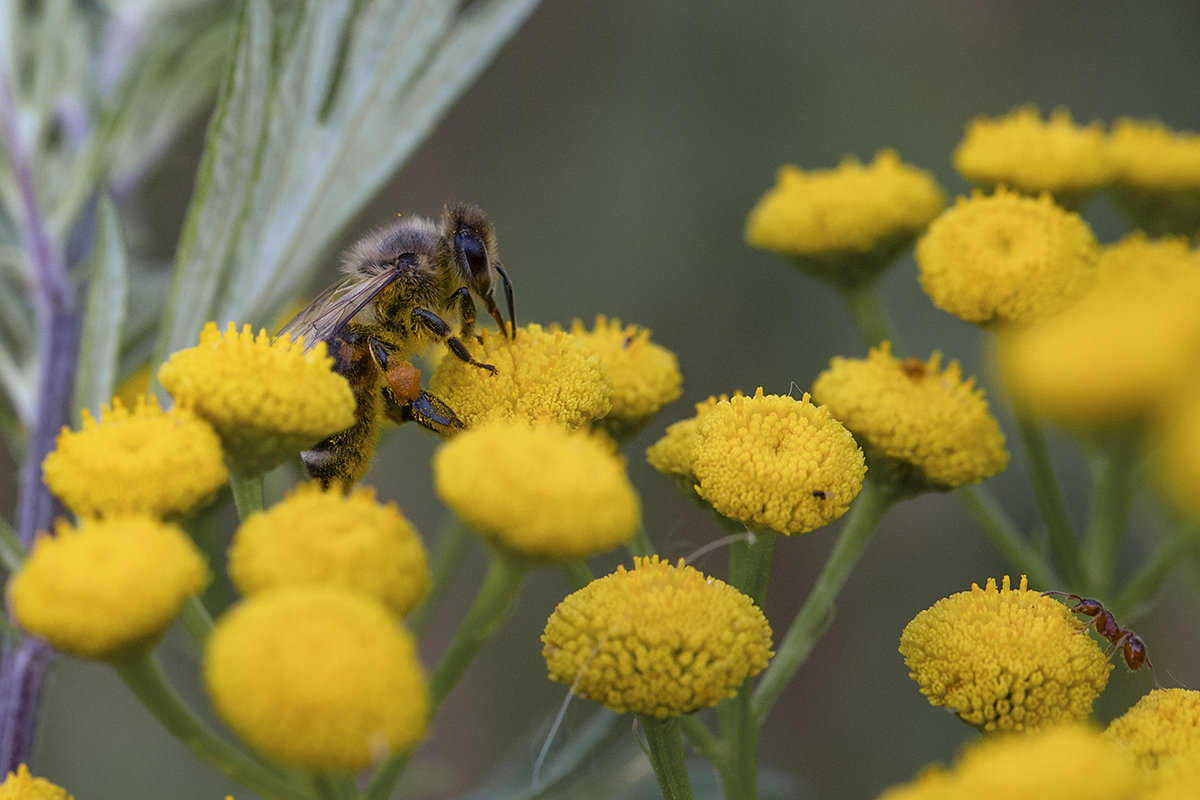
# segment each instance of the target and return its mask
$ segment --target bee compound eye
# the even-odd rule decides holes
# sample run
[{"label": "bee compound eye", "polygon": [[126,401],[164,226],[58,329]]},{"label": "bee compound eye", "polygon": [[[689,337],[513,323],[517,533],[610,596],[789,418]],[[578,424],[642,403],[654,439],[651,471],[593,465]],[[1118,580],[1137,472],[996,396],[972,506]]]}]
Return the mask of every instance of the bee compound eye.
[{"label": "bee compound eye", "polygon": [[466,226],[460,226],[455,235],[455,245],[460,257],[464,261],[474,275],[486,274],[489,269],[489,260],[486,248],[483,242],[474,230]]}]

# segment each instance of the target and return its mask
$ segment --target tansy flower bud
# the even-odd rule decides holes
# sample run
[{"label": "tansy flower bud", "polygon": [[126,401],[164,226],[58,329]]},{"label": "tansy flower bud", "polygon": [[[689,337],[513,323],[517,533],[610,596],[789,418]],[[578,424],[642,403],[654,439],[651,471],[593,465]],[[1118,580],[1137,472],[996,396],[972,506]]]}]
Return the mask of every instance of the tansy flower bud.
[{"label": "tansy flower bud", "polygon": [[619,565],[616,572],[596,580],[564,599],[549,619],[542,637],[544,655],[551,679],[572,686],[575,692],[619,712],[633,712],[662,718],[689,713],[734,696],[745,680],[763,670],[772,654],[769,624],[751,599],[726,583],[706,576],[681,562],[677,567],[655,557],[636,558],[633,571]]},{"label": "tansy flower bud", "polygon": [[873,475],[889,475],[910,485],[910,491],[945,489],[982,480],[1006,468],[1008,456],[999,424],[990,413],[982,391],[974,386],[974,378],[963,381],[958,363],[953,361],[942,371],[938,352],[927,361],[908,359],[901,361],[891,355],[889,342],[884,342],[878,349],[871,349],[866,359],[834,358],[812,385],[813,395],[862,442]]},{"label": "tansy flower bud", "polygon": [[1029,589],[1023,575],[1018,590],[1012,590],[1006,575],[1000,590],[991,578],[983,590],[974,583],[970,591],[953,594],[918,614],[903,630],[899,647],[912,676],[931,704],[952,709],[963,721],[983,730],[1037,730],[1050,725],[1082,721],[1089,715],[1094,699],[1106,685],[1112,666],[1092,637],[1080,633],[1083,626],[1064,605]]},{"label": "tansy flower bud", "polygon": [[101,520],[84,520],[76,529],[64,521],[57,523],[55,536],[38,537],[27,561],[12,579],[9,590],[14,617],[22,627],[61,650],[87,658],[114,659],[151,647],[173,619],[185,598],[202,590],[208,579],[205,561],[182,529],[145,515],[114,515]]},{"label": "tansy flower bud", "polygon": [[790,535],[811,531],[841,516],[861,489],[866,469],[863,454],[851,435],[825,408],[813,405],[806,394],[799,400],[787,396],[765,395],[760,387],[753,397],[737,396],[719,403],[700,418],[691,457],[696,492],[724,516],[752,526]]},{"label": "tansy flower bud", "polygon": [[15,773],[10,771],[5,780],[0,786],[0,800],[73,800],[72,796],[60,787],[43,778],[32,776],[25,764],[20,764]]},{"label": "tansy flower bud", "polygon": [[425,549],[414,528],[394,504],[377,504],[374,489],[356,488],[346,495],[339,491],[322,491],[318,484],[304,484],[269,510],[253,513],[239,526],[230,549],[228,571],[233,583],[243,595],[250,596],[280,586],[324,585],[360,592],[383,603],[398,616],[404,616],[418,604],[428,589],[430,580]]},{"label": "tansy flower bud", "polygon": [[232,323],[223,335],[211,321],[202,329],[198,346],[175,352],[159,371],[159,380],[178,402],[190,405],[219,432],[230,466],[245,476],[265,472],[325,438],[350,426],[354,421],[355,399],[345,379],[331,371],[332,363],[323,342],[306,351],[302,341],[293,342],[286,336],[273,341],[263,330],[256,337],[247,324],[239,334]]},{"label": "tansy flower bud", "polygon": [[413,638],[381,604],[360,594],[332,588],[285,588],[265,592],[241,603],[219,619],[205,650],[204,679],[215,709],[237,734],[268,757],[323,773],[359,770],[415,745],[424,732],[429,706],[427,682],[417,657]]},{"label": "tansy flower bud", "polygon": [[916,254],[922,287],[938,307],[966,321],[981,324],[1005,323],[1028,324],[1050,317],[1079,299],[1094,284],[1099,246],[1084,219],[1055,205],[1048,195],[1030,199],[1002,189],[989,197],[977,192],[969,199],[960,197],[955,205],[936,219],[917,243]]},{"label": "tansy flower bud", "polygon": [[945,205],[945,196],[931,174],[902,163],[895,151],[881,150],[867,167],[848,157],[837,169],[806,172],[792,165],[779,169],[776,185],[762,197],[748,215],[745,237],[751,245],[789,256],[799,269],[837,286],[850,287],[866,284],[884,270]]},{"label": "tansy flower bud", "polygon": [[1106,739],[1132,755],[1143,768],[1153,769],[1165,768],[1173,761],[1200,760],[1200,692],[1186,689],[1155,689],[1143,697],[1123,715],[1113,720],[1103,734]]},{"label": "tansy flower bud", "polygon": [[527,425],[494,420],[459,434],[436,451],[433,461],[435,488],[441,498],[462,520],[502,547],[535,559],[574,560],[605,552],[628,540],[638,524],[640,507],[637,495],[627,478],[623,460],[615,453],[609,440],[585,431],[571,432],[549,421]]},{"label": "tansy flower bud", "polygon": [[85,408],[82,412],[82,427],[77,433],[63,427],[54,449],[43,461],[43,475],[48,488],[80,517],[139,512],[161,517],[184,514],[210,499],[227,479],[220,441],[212,428],[186,408],[177,407],[165,412],[160,409],[155,398],[142,395],[131,413],[118,398],[102,410],[100,423]]},{"label": "tansy flower bud", "polygon": [[605,416],[611,410],[612,382],[599,356],[578,337],[563,331],[544,331],[540,325],[532,324],[517,330],[511,340],[484,329],[479,345],[468,341],[473,357],[496,368],[493,373],[449,356],[443,358],[430,381],[430,390],[449,405],[468,426],[490,419],[515,420],[550,420],[571,428],[582,427]]}]

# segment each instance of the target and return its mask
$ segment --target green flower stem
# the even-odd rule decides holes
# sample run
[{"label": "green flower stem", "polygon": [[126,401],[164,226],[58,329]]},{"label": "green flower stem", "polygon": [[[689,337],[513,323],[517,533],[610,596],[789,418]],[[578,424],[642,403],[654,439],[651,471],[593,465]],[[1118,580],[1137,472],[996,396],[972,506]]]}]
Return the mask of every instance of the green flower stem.
[{"label": "green flower stem", "polygon": [[119,675],[151,713],[177,738],[196,755],[224,772],[250,789],[270,798],[312,798],[311,790],[306,781],[272,766],[258,761],[221,738],[191,712],[170,686],[155,661],[148,654],[112,664]]},{"label": "green flower stem", "polygon": [[562,568],[572,586],[573,590],[578,590],[591,583],[594,579],[594,575],[586,562],[583,559],[574,561],[563,563]]},{"label": "green flower stem", "polygon": [[843,297],[849,306],[861,333],[869,346],[878,346],[883,340],[891,341],[893,352],[900,352],[901,348],[896,332],[879,300],[873,281],[864,285],[840,289]]},{"label": "green flower stem", "polygon": [[631,556],[649,556],[656,552],[653,544],[640,521],[630,541],[626,545],[627,550]]},{"label": "green flower stem", "polygon": [[723,757],[724,749],[712,732],[699,718],[698,714],[687,714],[678,717],[680,728],[683,734],[692,746],[703,758],[715,764]]},{"label": "green flower stem", "polygon": [[431,560],[431,588],[420,604],[405,620],[407,626],[415,634],[419,635],[425,628],[438,605],[447,592],[465,557],[472,537],[471,531],[454,514],[448,514],[442,526]]},{"label": "green flower stem", "polygon": [[762,607],[765,597],[774,550],[778,534],[768,531],[752,533],[750,537],[734,541],[730,545],[730,583],[752,599],[757,606]]},{"label": "green flower stem", "polygon": [[758,800],[757,778],[757,751],[759,728],[757,719],[751,708],[752,699],[748,684],[743,684],[736,696],[725,700],[718,707],[722,742],[721,757],[715,761],[721,780],[724,800]]},{"label": "green flower stem", "polygon": [[194,640],[201,645],[206,641],[214,626],[214,622],[207,609],[199,598],[193,595],[185,599],[178,617]]},{"label": "green flower stem", "polygon": [[[518,556],[496,550],[491,553],[487,575],[453,640],[433,671],[430,683],[431,717],[445,699],[476,653],[508,611],[529,563]],[[374,776],[365,794],[366,800],[386,800],[407,765],[409,753],[393,756]]]},{"label": "green flower stem", "polygon": [[321,800],[357,800],[360,796],[352,775],[318,775],[312,777],[315,796]]},{"label": "green flower stem", "polygon": [[1038,422],[1031,416],[1018,412],[1016,418],[1018,429],[1027,457],[1036,499],[1046,526],[1053,554],[1057,563],[1057,570],[1069,586],[1078,586],[1082,580],[1080,547],[1068,514],[1052,467],[1043,433]]},{"label": "green flower stem", "polygon": [[693,796],[691,789],[684,757],[678,719],[674,717],[662,719],[639,714],[638,719],[645,733],[650,757],[664,800],[690,800]]},{"label": "green flower stem", "polygon": [[1141,482],[1138,476],[1137,440],[1128,433],[1120,433],[1107,443],[1093,492],[1093,500],[1084,550],[1086,572],[1084,590],[1094,596],[1107,596],[1111,591],[1120,544],[1127,525],[1130,508]]},{"label": "green flower stem", "polygon": [[250,514],[256,511],[262,510],[264,503],[264,474],[243,475],[232,469],[229,472],[230,482],[239,519],[244,520]]},{"label": "green flower stem", "polygon": [[984,487],[977,485],[968,485],[957,488],[956,493],[980,524],[992,545],[1016,571],[1027,575],[1035,587],[1053,587],[1062,585],[1053,568],[1037,550],[1030,545],[1004,510]]},{"label": "green flower stem", "polygon": [[1200,556],[1200,522],[1193,521],[1177,528],[1167,540],[1162,543],[1126,584],[1116,599],[1109,604],[1108,609],[1119,619],[1125,616],[1138,604],[1150,596],[1158,589],[1168,572],[1177,564],[1189,555]]},{"label": "green flower stem", "polygon": [[830,623],[834,609],[834,601],[865,548],[875,527],[887,510],[901,495],[900,490],[888,484],[879,483],[868,478],[850,510],[840,535],[806,600],[779,646],[775,655],[752,694],[750,708],[755,720],[761,721],[811,652],[817,640]]},{"label": "green flower stem", "polygon": [[27,555],[25,549],[21,544],[16,533],[6,521],[0,518],[0,564],[10,576],[20,569]]}]

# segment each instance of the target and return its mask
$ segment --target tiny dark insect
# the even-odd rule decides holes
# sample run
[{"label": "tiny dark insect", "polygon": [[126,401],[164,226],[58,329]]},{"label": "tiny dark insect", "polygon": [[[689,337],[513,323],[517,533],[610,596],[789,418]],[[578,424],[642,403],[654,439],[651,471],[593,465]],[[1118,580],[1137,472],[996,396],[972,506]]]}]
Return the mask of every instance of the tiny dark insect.
[{"label": "tiny dark insect", "polygon": [[1097,632],[1109,642],[1111,652],[1120,651],[1130,670],[1137,670],[1144,662],[1154,675],[1154,668],[1148,657],[1143,639],[1127,627],[1118,625],[1112,613],[1106,609],[1099,600],[1084,598],[1079,595],[1057,591],[1045,591],[1041,596],[1061,596],[1077,602],[1068,609],[1073,613],[1082,614],[1092,617],[1084,626],[1095,625]]},{"label": "tiny dark insect", "polygon": [[900,363],[900,369],[906,376],[915,381],[924,378],[927,373],[927,364],[916,358],[908,358]]},{"label": "tiny dark insect", "polygon": [[814,497],[820,499],[828,499],[828,494],[823,490],[813,490],[811,494]]}]

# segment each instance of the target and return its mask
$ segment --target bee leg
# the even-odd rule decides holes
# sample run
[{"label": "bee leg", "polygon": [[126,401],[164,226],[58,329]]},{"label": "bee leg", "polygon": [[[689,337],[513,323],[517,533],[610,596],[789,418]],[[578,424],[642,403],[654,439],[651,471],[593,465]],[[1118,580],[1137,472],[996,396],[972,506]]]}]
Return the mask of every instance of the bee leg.
[{"label": "bee leg", "polygon": [[468,288],[464,285],[451,296],[451,304],[458,301],[461,321],[461,327],[458,336],[463,339],[472,337],[477,317],[477,309]]},{"label": "bee leg", "polygon": [[444,342],[454,355],[463,361],[493,373],[496,371],[495,366],[477,361],[470,355],[462,341],[453,334],[448,324],[433,312],[422,308],[417,308],[412,311],[413,321],[420,324],[433,336],[440,341]]},{"label": "bee leg", "polygon": [[413,420],[423,427],[442,435],[447,436],[465,428],[465,424],[446,403],[428,392],[422,390],[419,397],[406,409]]}]

